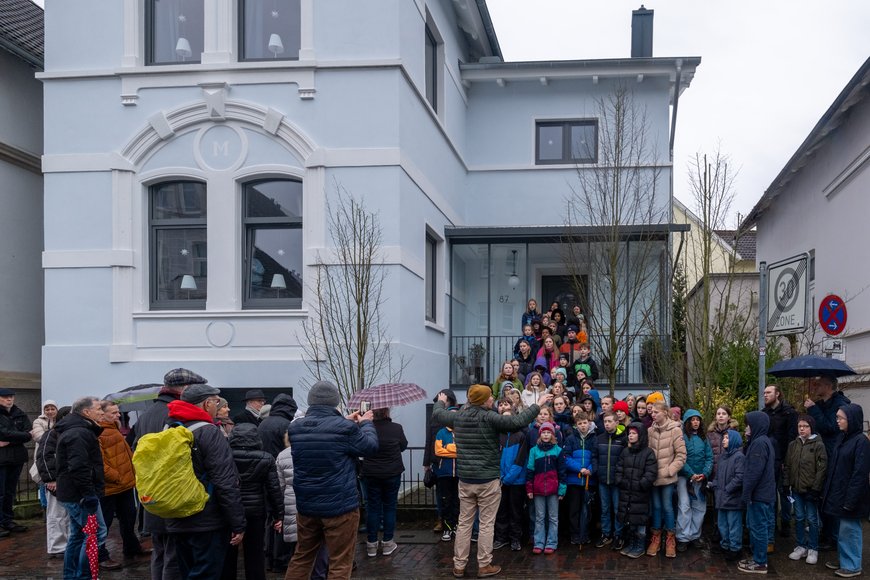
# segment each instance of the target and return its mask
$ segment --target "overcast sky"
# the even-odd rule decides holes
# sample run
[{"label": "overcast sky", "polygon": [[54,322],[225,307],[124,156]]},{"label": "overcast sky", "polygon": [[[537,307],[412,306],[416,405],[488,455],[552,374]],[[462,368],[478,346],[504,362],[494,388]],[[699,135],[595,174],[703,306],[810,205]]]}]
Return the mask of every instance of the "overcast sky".
[{"label": "overcast sky", "polygon": [[[688,159],[698,150],[712,151],[718,143],[741,169],[736,182],[737,195],[729,228],[736,224],[736,213],[747,214],[850,79],[870,55],[870,0],[831,0],[824,2],[765,0],[663,0],[646,2],[645,7],[654,10],[654,57],[699,56],[703,58],[690,87],[682,94],[679,105],[675,153],[675,195],[692,208],[687,186]],[[631,12],[642,4],[637,0],[486,0],[506,61],[629,58]]]}]

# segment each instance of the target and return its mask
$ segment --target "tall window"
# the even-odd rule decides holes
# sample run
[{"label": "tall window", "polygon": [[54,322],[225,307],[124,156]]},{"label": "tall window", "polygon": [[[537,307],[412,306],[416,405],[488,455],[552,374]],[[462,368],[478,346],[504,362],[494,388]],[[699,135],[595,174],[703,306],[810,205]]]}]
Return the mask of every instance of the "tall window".
[{"label": "tall window", "polygon": [[425,262],[426,266],[425,279],[425,319],[431,322],[436,322],[437,318],[437,295],[438,277],[437,258],[438,240],[427,233],[425,240]]},{"label": "tall window", "polygon": [[574,120],[572,121],[539,121],[536,125],[536,164],[595,163],[597,159],[597,120]]},{"label": "tall window", "polygon": [[207,260],[206,221],[207,213],[205,184],[199,182],[179,181],[154,185],[150,191],[150,301],[152,309],[204,309],[207,292]]},{"label": "tall window", "polygon": [[244,308],[271,308],[300,309],[302,300],[302,183],[294,180],[265,180],[245,184],[243,192],[245,250]]},{"label": "tall window", "polygon": [[438,64],[438,42],[430,27],[426,25],[425,34],[425,95],[433,110],[438,111],[438,73],[439,69]]},{"label": "tall window", "polygon": [[204,49],[204,15],[203,0],[146,0],[146,21],[147,25],[146,44],[147,64],[151,65],[170,64],[199,63]]},{"label": "tall window", "polygon": [[239,0],[239,16],[240,60],[289,60],[298,59],[301,39],[300,24],[300,0]]}]

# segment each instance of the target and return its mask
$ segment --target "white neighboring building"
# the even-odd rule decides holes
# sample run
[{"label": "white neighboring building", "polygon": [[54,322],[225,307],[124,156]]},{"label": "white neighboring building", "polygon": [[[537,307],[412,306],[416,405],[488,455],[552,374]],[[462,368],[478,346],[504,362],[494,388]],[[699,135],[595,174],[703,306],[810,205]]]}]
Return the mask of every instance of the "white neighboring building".
[{"label": "white neighboring building", "polygon": [[[657,207],[670,208],[676,103],[691,81],[701,58],[652,58],[651,47],[638,58],[505,63],[484,0],[335,0],[328,2],[309,0],[83,0],[47,4],[46,95],[45,208],[46,341],[43,362],[45,395],[64,401],[86,393],[107,393],[130,385],[159,381],[166,370],[183,364],[236,394],[250,387],[295,387],[306,376],[298,337],[310,310],[312,266],[318,253],[329,255],[325,211],[337,183],[379,212],[384,228],[385,262],[389,269],[386,320],[394,337],[394,348],[413,359],[403,378],[434,391],[464,382],[450,355],[466,356],[474,343],[489,345],[481,366],[488,380],[519,334],[519,318],[529,295],[542,301],[565,296],[567,275],[558,250],[564,202],[577,171],[595,171],[598,161],[597,99],[626,83],[647,114],[658,175]],[[414,443],[423,444],[422,404],[396,411]],[[655,226],[663,283],[667,278],[671,224]],[[271,285],[277,273],[283,275],[286,289]],[[595,230],[579,228],[577,236],[595,237]]]},{"label": "white neighboring building", "polygon": [[870,59],[868,59],[838,96],[767,190],[743,223],[743,228],[757,227],[757,260],[770,264],[803,252],[809,252],[809,313],[813,324],[802,340],[802,352],[821,353],[825,335],[818,325],[819,302],[828,294],[836,294],[846,300],[848,319],[842,336],[846,362],[860,374],[842,381],[848,397],[870,410],[870,324],[870,254],[863,240],[870,211]]},{"label": "white neighboring building", "polygon": [[40,409],[41,353],[44,338],[43,311],[43,276],[41,262],[43,243],[43,183],[40,160],[43,148],[43,129],[42,84],[34,76],[43,66],[43,10],[28,0],[0,0],[0,132],[0,273],[0,386],[17,390],[17,404],[32,415]]}]

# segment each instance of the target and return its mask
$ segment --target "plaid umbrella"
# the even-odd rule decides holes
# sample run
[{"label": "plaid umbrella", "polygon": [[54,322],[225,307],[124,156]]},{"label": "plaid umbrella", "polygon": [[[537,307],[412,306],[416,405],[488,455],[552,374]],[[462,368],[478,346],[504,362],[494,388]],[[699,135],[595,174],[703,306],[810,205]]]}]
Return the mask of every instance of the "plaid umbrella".
[{"label": "plaid umbrella", "polygon": [[98,526],[97,518],[95,514],[89,514],[85,525],[82,530],[86,535],[86,553],[90,567],[92,580],[98,580],[99,574],[99,565],[98,542],[97,538]]},{"label": "plaid umbrella", "polygon": [[348,402],[348,409],[359,409],[361,401],[369,401],[371,409],[377,409],[388,408],[406,405],[416,401],[425,399],[427,395],[425,391],[417,385],[412,383],[388,383],[365,388],[355,393]]}]

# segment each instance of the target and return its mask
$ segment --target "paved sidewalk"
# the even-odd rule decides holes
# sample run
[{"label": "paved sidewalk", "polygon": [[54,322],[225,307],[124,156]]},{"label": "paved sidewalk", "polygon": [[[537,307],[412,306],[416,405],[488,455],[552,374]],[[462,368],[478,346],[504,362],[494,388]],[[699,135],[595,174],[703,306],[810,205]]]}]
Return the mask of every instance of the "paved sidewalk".
[{"label": "paved sidewalk", "polygon": [[[598,580],[637,580],[641,577],[672,579],[687,579],[752,577],[737,572],[736,564],[724,562],[722,558],[706,550],[691,549],[673,559],[644,557],[634,560],[621,556],[607,548],[600,549],[585,545],[581,552],[574,546],[564,544],[551,556],[534,556],[528,547],[517,553],[505,548],[495,552],[494,563],[503,567],[501,578],[520,579],[543,579],[589,577]],[[365,555],[364,535],[359,536],[356,556],[358,567],[353,577],[362,579],[401,580],[439,578],[452,578],[452,542],[439,542],[439,536],[428,530],[399,529],[396,538],[400,546],[393,556],[370,558]],[[44,552],[45,531],[41,521],[23,522],[31,527],[27,532],[0,539],[0,580],[60,579],[62,575],[62,560],[49,558]],[[792,540],[777,538],[776,553],[771,556],[769,576],[801,580],[834,579],[833,572],[824,567],[824,561],[836,558],[836,552],[822,552],[817,566],[788,560],[787,554],[793,549]],[[119,571],[106,571],[101,574],[102,580],[149,579],[148,560],[137,560]],[[110,552],[120,557],[120,538],[114,525],[108,540]],[[870,558],[870,524],[864,521],[864,559]],[[466,578],[476,578],[477,565],[473,558],[466,571]],[[282,573],[267,573],[268,580],[277,580],[283,577]],[[870,563],[865,563],[865,577],[870,578]],[[476,553],[476,545],[472,545],[472,559]]]}]

